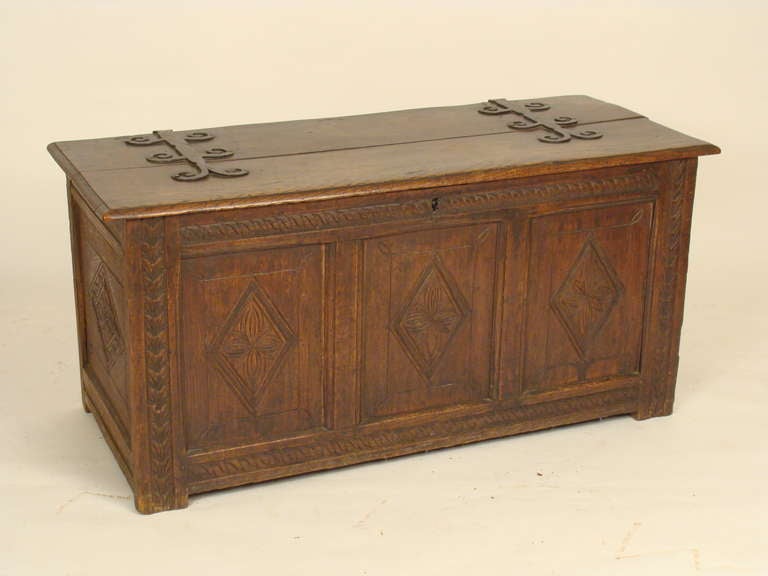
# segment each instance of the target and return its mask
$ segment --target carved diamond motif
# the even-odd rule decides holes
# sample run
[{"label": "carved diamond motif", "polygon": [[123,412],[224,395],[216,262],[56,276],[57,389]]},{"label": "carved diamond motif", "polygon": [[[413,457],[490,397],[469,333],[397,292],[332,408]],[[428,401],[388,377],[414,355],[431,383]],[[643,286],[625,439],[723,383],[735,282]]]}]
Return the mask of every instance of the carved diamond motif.
[{"label": "carved diamond motif", "polygon": [[249,410],[254,413],[270,381],[280,369],[285,360],[287,352],[295,344],[295,335],[288,324],[259,285],[253,281],[230,314],[214,344],[215,359],[227,382],[238,395]]},{"label": "carved diamond motif", "polygon": [[592,342],[604,325],[623,292],[623,288],[613,268],[607,261],[594,241],[590,239],[584,246],[564,281],[552,299],[551,305],[567,332],[579,355],[584,359]]},{"label": "carved diamond motif", "polygon": [[100,262],[90,284],[88,292],[94,311],[99,334],[101,339],[102,349],[108,370],[112,368],[125,351],[124,341],[119,327],[112,294],[107,276],[107,272],[104,264]]},{"label": "carved diamond motif", "polygon": [[399,338],[406,352],[426,378],[430,379],[439,362],[449,347],[450,343],[469,314],[469,307],[454,280],[437,257],[435,258],[422,274],[394,324],[394,331]]}]

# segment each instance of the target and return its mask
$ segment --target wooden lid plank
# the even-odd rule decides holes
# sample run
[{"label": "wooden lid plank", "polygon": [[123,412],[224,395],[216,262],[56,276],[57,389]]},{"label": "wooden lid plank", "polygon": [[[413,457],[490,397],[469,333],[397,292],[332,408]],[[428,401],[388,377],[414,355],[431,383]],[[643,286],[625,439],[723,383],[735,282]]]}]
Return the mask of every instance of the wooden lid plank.
[{"label": "wooden lid plank", "polygon": [[543,143],[537,138],[547,133],[540,128],[516,130],[507,125],[520,117],[514,114],[488,115],[477,113],[483,104],[399,111],[347,117],[225,127],[177,133],[206,132],[214,139],[187,144],[200,153],[213,147],[233,151],[227,159],[210,161],[210,167],[246,169],[249,175],[237,178],[208,177],[194,182],[176,182],[171,176],[187,168],[186,163],[158,164],[147,162],[147,155],[167,151],[167,145],[129,146],[125,137],[53,143],[48,149],[84,193],[94,209],[108,220],[207,211],[456,184],[695,156],[720,152],[715,146],[664,127],[626,109],[585,96],[565,96],[513,102],[516,109],[534,101],[549,109],[529,112],[528,117],[556,127],[556,119],[567,116],[578,121],[578,128],[600,131],[602,137],[590,140],[573,139],[564,143]]}]

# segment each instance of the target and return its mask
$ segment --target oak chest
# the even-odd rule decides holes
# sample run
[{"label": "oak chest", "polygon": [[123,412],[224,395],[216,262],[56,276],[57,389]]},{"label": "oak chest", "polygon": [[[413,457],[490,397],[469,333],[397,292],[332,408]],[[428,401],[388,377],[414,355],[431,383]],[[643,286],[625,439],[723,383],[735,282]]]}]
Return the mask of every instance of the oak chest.
[{"label": "oak chest", "polygon": [[186,506],[189,494],[619,414],[643,419],[672,412],[697,156],[720,152],[716,147],[666,128],[626,109],[581,95],[517,101],[492,100],[485,103],[337,118],[239,126],[54,143],[48,149],[67,174],[84,408],[93,413],[134,491],[137,510],[147,513]]}]

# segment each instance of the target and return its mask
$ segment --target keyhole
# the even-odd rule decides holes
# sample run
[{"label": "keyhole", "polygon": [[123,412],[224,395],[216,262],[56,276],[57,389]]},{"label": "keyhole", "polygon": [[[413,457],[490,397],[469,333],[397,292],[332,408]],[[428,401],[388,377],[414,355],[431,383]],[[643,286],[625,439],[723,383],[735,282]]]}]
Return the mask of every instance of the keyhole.
[{"label": "keyhole", "polygon": [[431,205],[432,211],[437,211],[439,206],[439,199],[437,198],[433,198],[431,202]]}]

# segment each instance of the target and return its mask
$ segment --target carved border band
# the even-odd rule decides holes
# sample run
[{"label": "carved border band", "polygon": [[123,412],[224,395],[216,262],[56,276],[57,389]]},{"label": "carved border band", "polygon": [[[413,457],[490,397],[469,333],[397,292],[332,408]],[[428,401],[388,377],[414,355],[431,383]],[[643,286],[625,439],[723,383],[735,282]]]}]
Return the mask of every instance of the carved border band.
[{"label": "carved border band", "polygon": [[679,283],[684,280],[679,271],[679,264],[681,256],[681,243],[683,239],[686,202],[686,179],[688,172],[688,163],[684,161],[672,163],[669,174],[670,193],[666,219],[664,252],[661,257],[661,264],[663,268],[662,279],[658,299],[658,334],[653,355],[653,376],[650,380],[653,388],[647,403],[646,410],[648,414],[667,413],[672,407],[665,404],[672,401],[671,393],[668,388],[674,385],[674,381],[670,382],[670,377],[674,379],[674,375],[669,376],[671,342],[675,336],[674,331],[679,330],[680,326],[675,326],[675,309]]},{"label": "carved border band", "polygon": [[575,199],[614,194],[641,193],[652,193],[658,189],[658,179],[654,170],[650,169],[635,173],[617,176],[598,178],[584,176],[578,180],[558,181],[537,185],[532,185],[493,191],[451,195],[441,200],[440,209],[448,208],[454,211],[462,211],[474,209],[480,210],[499,207],[503,203],[518,204],[565,199]]},{"label": "carved border band", "polygon": [[152,501],[158,509],[168,509],[174,507],[173,453],[171,423],[171,401],[169,363],[170,355],[168,338],[169,334],[167,269],[165,259],[164,219],[150,219],[142,223],[141,249],[142,280],[144,307],[144,343],[150,468]]},{"label": "carved border band", "polygon": [[654,168],[633,173],[600,178],[588,177],[558,182],[518,186],[510,183],[509,188],[479,192],[454,193],[440,198],[438,213],[431,198],[403,202],[291,214],[283,214],[247,220],[183,226],[181,230],[182,245],[190,245],[227,240],[245,239],[291,232],[325,229],[431,216],[435,214],[487,209],[506,202],[512,204],[568,198],[580,198],[614,194],[656,192],[658,182]]},{"label": "carved border band", "polygon": [[497,410],[459,419],[425,423],[393,430],[366,433],[362,431],[357,435],[320,440],[309,445],[283,447],[267,452],[206,461],[190,460],[188,469],[190,482],[198,482],[312,461],[348,454],[360,454],[464,433],[517,423],[533,422],[545,418],[573,414],[584,410],[620,408],[629,411],[634,409],[638,389],[631,387],[585,396],[503,410]]},{"label": "carved border band", "polygon": [[431,200],[416,201],[294,214],[283,214],[256,219],[185,226],[181,228],[182,244],[194,244],[207,242],[265,236],[296,231],[331,228],[392,220],[406,217],[427,216],[432,213]]}]

